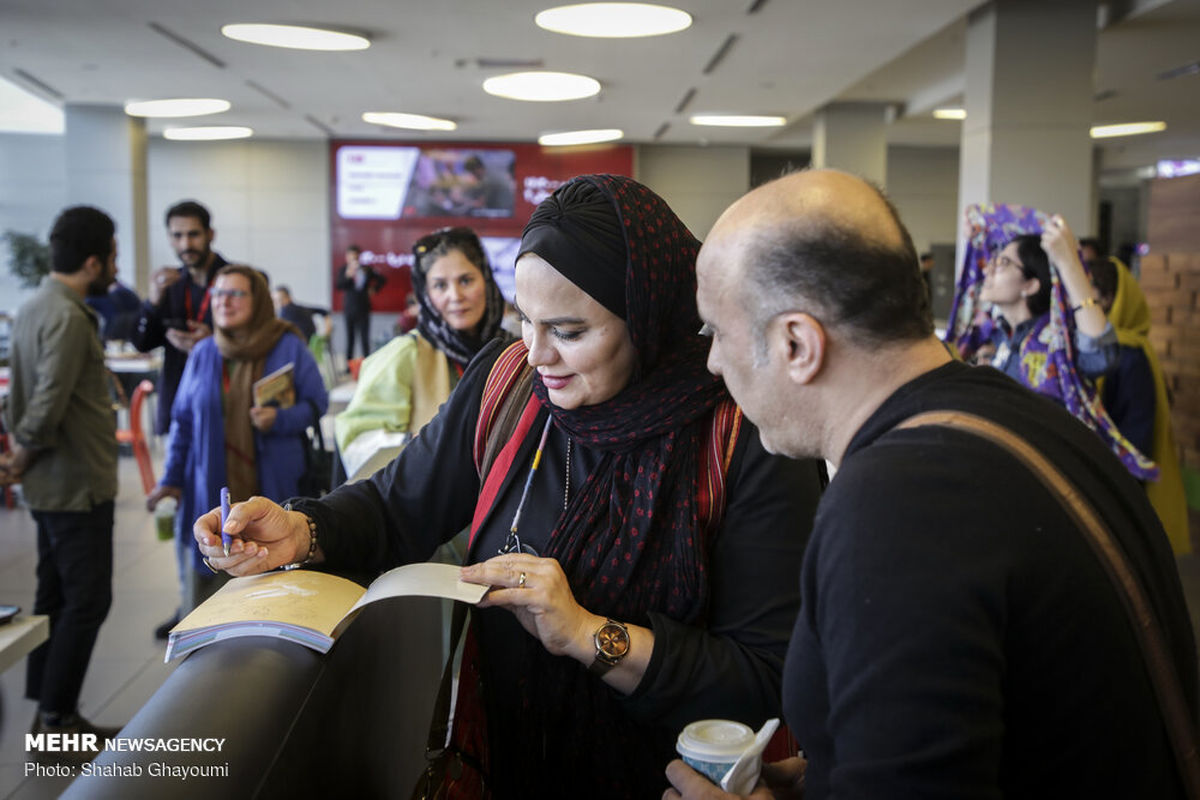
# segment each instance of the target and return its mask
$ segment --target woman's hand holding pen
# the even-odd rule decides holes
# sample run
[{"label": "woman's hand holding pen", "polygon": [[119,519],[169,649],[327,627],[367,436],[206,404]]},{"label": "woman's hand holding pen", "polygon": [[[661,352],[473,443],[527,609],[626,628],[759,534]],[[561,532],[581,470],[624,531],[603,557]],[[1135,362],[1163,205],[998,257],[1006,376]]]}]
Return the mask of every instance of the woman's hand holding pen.
[{"label": "woman's hand holding pen", "polygon": [[303,559],[308,553],[310,537],[307,520],[301,512],[285,511],[281,506],[265,498],[257,496],[232,506],[224,530],[233,537],[229,556],[224,555],[221,539],[221,510],[218,506],[197,519],[193,527],[193,533],[201,552],[212,568],[240,576],[262,573]]}]

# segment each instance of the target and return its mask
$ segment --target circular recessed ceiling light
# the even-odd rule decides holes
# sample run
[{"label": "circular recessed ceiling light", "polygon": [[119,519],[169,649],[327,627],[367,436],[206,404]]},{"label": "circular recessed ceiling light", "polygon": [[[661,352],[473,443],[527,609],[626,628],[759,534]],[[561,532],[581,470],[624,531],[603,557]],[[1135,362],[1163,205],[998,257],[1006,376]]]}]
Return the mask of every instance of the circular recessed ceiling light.
[{"label": "circular recessed ceiling light", "polygon": [[1167,125],[1162,121],[1148,121],[1146,122],[1138,122],[1095,126],[1090,129],[1090,138],[1107,138],[1142,134],[1158,132],[1166,129]]},{"label": "circular recessed ceiling light", "polygon": [[690,122],[695,125],[706,126],[747,127],[776,127],[785,125],[787,120],[782,116],[750,115],[724,115],[710,114],[708,115],[694,115],[690,118]]},{"label": "circular recessed ceiling light", "polygon": [[417,130],[453,131],[457,128],[457,124],[450,120],[437,118],[424,115],[398,112],[364,112],[361,117],[365,122],[392,127]]},{"label": "circular recessed ceiling light", "polygon": [[253,135],[253,131],[250,127],[234,126],[211,126],[207,127],[190,127],[168,128],[163,131],[164,138],[179,141],[210,141],[246,138]]},{"label": "circular recessed ceiling light", "polygon": [[937,119],[948,120],[962,120],[966,118],[967,114],[964,108],[948,107],[946,108],[940,108],[936,109],[932,112],[932,116]]},{"label": "circular recessed ceiling light", "polygon": [[630,38],[663,35],[680,31],[692,26],[692,17],[687,12],[667,6],[628,2],[597,2],[555,7],[542,11],[535,16],[535,22],[539,27],[554,32],[578,36],[604,38]]},{"label": "circular recessed ceiling light", "polygon": [[124,111],[131,116],[161,118],[200,116],[228,111],[231,106],[230,102],[221,99],[209,98],[177,98],[171,99],[144,101],[132,101],[125,104]]},{"label": "circular recessed ceiling light", "polygon": [[363,36],[325,29],[301,26],[269,24],[243,23],[226,25],[221,28],[222,35],[235,40],[263,45],[296,49],[328,51],[347,51],[368,49],[370,41]]},{"label": "circular recessed ceiling light", "polygon": [[594,129],[588,130],[569,131],[543,134],[538,139],[538,144],[544,146],[562,146],[590,144],[613,141],[623,137],[623,131],[619,129]]},{"label": "circular recessed ceiling light", "polygon": [[490,78],[484,81],[483,88],[489,94],[508,99],[539,102],[567,101],[594,96],[601,90],[599,82],[587,76],[569,73],[532,71],[528,72],[511,73]]}]

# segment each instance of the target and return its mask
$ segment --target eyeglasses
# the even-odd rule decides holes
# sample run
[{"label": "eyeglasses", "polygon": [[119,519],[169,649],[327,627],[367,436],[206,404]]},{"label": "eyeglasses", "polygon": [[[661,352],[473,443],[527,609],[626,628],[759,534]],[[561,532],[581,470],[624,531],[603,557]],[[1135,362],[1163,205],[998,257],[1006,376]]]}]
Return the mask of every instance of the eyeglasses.
[{"label": "eyeglasses", "polygon": [[249,292],[238,289],[213,289],[211,293],[214,299],[235,299],[239,300],[249,297]]},{"label": "eyeglasses", "polygon": [[471,228],[463,226],[454,226],[439,229],[419,238],[413,247],[413,253],[419,257],[430,251],[435,249],[444,244],[450,245],[467,243],[474,244],[478,242],[478,237]]},{"label": "eyeglasses", "polygon": [[1023,273],[1024,269],[1023,265],[1019,262],[1002,253],[998,253],[992,257],[990,263],[993,268],[1015,268]]}]

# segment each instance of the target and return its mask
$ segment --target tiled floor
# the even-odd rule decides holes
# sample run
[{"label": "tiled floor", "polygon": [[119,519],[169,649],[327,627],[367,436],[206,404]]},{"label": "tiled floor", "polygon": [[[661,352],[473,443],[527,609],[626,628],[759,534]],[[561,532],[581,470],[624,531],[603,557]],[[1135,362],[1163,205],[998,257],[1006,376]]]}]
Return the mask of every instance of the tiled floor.
[{"label": "tiled floor", "polygon": [[[174,610],[178,593],[172,546],[155,538],[153,517],[145,511],[136,468],[132,457],[121,457],[120,492],[116,503],[114,605],[99,637],[83,689],[80,711],[95,723],[114,726],[128,721],[169,675],[173,667],[162,664],[163,644],[154,640],[151,630]],[[36,704],[23,698],[24,661],[0,675],[0,798],[35,800],[57,797],[69,781],[65,779],[24,776],[26,757],[23,738],[33,717]],[[32,607],[34,590],[35,540],[34,525],[26,509],[0,509],[0,604],[17,603],[27,610]],[[1178,560],[1198,639],[1200,630],[1200,557],[1193,555]]]},{"label": "tiled floor", "polygon": [[[168,676],[174,667],[163,664],[164,645],[153,638],[152,629],[175,610],[178,592],[173,546],[155,538],[153,517],[145,511],[137,469],[132,457],[122,456],[120,464],[120,493],[116,502],[114,541],[114,602],[98,640],[81,694],[81,712],[91,721],[108,726],[126,723]],[[24,660],[0,675],[0,798],[31,800],[57,797],[69,782],[65,779],[25,776],[24,738],[35,713],[35,703],[24,698]],[[0,604],[16,603],[28,612],[34,603],[36,542],[34,522],[26,509],[0,509]]]}]

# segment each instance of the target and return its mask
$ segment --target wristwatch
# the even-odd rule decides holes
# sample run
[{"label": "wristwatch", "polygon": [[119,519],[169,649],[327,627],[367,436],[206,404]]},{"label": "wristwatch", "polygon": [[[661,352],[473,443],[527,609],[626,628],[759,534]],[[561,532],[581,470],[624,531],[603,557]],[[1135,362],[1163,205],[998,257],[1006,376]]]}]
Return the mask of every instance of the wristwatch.
[{"label": "wristwatch", "polygon": [[589,672],[598,676],[602,676],[619,663],[628,654],[630,647],[630,638],[628,630],[625,625],[609,618],[605,623],[598,628],[594,634],[595,656],[589,667]]}]

